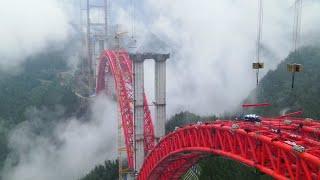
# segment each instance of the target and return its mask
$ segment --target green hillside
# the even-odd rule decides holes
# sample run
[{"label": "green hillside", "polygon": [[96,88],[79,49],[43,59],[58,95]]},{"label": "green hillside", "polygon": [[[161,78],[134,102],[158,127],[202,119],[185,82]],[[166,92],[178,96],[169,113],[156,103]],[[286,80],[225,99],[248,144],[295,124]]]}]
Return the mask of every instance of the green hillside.
[{"label": "green hillside", "polygon": [[[291,54],[274,70],[269,71],[262,79],[259,86],[253,91],[251,93],[245,102],[257,103],[264,102],[269,102],[272,106],[265,108],[258,108],[252,111],[261,115],[272,116],[276,116],[285,110],[293,111],[298,110],[303,110],[304,112],[303,117],[320,118],[320,82],[319,84],[320,76],[320,47],[305,47],[300,49],[296,52]],[[294,89],[291,88],[292,78],[292,73],[287,72],[287,65],[293,63],[303,64],[303,72],[295,73],[295,78]]]},{"label": "green hillside", "polygon": [[109,161],[104,161],[106,162],[102,165],[98,165],[88,174],[84,177],[80,179],[82,180],[113,180],[118,179],[118,163],[117,161],[113,161],[107,160]]},{"label": "green hillside", "polygon": [[[66,60],[65,50],[50,50],[30,57],[23,63],[19,72],[13,74],[9,74],[6,72],[0,72],[0,153],[0,171],[9,151],[7,144],[8,133],[18,124],[31,118],[29,117],[27,112],[35,108],[48,113],[41,114],[41,120],[48,126],[58,120],[75,115],[78,111],[79,107],[79,99],[73,92],[73,77],[66,72],[69,70]],[[38,133],[43,133],[40,129]],[[47,130],[51,128],[43,128]],[[1,180],[1,171],[0,173],[0,180]],[[54,113],[58,111],[60,113]]]}]

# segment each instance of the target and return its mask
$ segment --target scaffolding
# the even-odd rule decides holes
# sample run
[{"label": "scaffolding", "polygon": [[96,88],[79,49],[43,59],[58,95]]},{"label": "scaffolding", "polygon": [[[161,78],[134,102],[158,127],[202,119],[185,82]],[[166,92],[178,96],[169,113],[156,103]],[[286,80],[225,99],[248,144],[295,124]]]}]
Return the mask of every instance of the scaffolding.
[{"label": "scaffolding", "polygon": [[85,56],[81,71],[86,75],[87,79],[87,83],[89,88],[90,94],[93,94],[95,89],[97,68],[98,60],[103,50],[107,47],[109,26],[108,20],[109,14],[108,16],[109,9],[108,11],[109,4],[108,0],[103,0],[91,2],[94,0],[80,0],[80,27],[82,35],[82,40],[85,52]]}]

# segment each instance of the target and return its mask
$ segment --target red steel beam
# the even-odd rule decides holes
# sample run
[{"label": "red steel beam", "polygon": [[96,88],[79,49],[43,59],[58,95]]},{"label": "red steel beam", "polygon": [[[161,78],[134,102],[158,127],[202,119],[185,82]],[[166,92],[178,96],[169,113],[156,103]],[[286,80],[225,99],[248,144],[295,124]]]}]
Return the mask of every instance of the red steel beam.
[{"label": "red steel beam", "polygon": [[[150,153],[145,160],[138,178],[140,180],[155,179],[178,179],[188,170],[183,167],[191,167],[192,163],[196,163],[199,159],[207,155],[212,154],[224,156],[256,168],[265,173],[277,179],[313,179],[320,178],[319,171],[320,164],[319,153],[310,150],[319,147],[319,142],[310,140],[307,138],[297,137],[287,132],[281,136],[262,125],[259,126],[253,123],[243,122],[238,122],[236,127],[232,121],[219,121],[214,123],[197,125],[191,125],[177,130],[169,134],[160,141]],[[189,164],[182,159],[189,154]],[[302,147],[305,149],[300,152],[298,147]],[[291,143],[296,143],[296,147]],[[177,159],[172,162],[172,158]],[[168,167],[166,170],[164,167]]]},{"label": "red steel beam", "polygon": [[261,103],[259,104],[243,104],[242,107],[245,108],[262,107],[266,107],[272,105],[268,103]]},{"label": "red steel beam", "polygon": [[277,117],[278,119],[285,118],[293,116],[295,116],[303,114],[303,111],[297,111],[295,112],[294,112],[282,115],[282,116]]},{"label": "red steel beam", "polygon": [[[134,155],[134,134],[133,111],[133,90],[132,86],[133,82],[132,61],[131,61],[127,52],[123,51],[118,52],[114,51],[106,50],[100,57],[99,61],[98,72],[96,87],[96,93],[98,94],[102,92],[106,87],[107,83],[105,77],[106,72],[111,72],[114,79],[116,91],[117,99],[120,108],[121,118],[125,140],[126,147],[128,159],[128,164],[129,168],[133,169]],[[154,130],[146,96],[144,95],[144,148],[146,155],[154,146]]]},{"label": "red steel beam", "polygon": [[[163,138],[155,147],[154,142],[154,132],[150,113],[146,97],[144,96],[145,110],[144,131],[145,151],[148,155],[145,160],[138,178],[140,180],[144,180],[152,178],[161,179],[177,179],[195,163],[201,158],[210,154],[214,154],[224,156],[256,168],[265,173],[277,179],[320,179],[320,150],[319,146],[320,134],[320,123],[310,119],[296,118],[290,117],[294,115],[301,115],[301,111],[291,113],[275,118],[262,118],[262,122],[258,123],[253,123],[241,121],[218,121],[209,124],[191,125],[179,129]],[[133,168],[133,114],[132,105],[133,101],[132,86],[132,63],[127,53],[123,51],[118,53],[114,51],[105,51],[100,58],[98,70],[98,74],[96,92],[99,93],[105,89],[106,81],[104,80],[106,71],[111,72],[114,78],[117,96],[120,109],[128,157],[129,167]],[[271,106],[267,103],[260,104],[246,104],[242,105],[243,108]]]}]

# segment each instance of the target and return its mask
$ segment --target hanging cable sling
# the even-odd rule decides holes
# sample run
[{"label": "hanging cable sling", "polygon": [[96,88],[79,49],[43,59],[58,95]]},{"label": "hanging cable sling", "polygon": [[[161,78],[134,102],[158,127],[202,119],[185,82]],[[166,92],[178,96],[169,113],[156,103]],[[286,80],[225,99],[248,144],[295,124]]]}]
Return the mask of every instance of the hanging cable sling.
[{"label": "hanging cable sling", "polygon": [[301,25],[301,21],[302,5],[302,0],[296,0],[294,7],[295,7],[294,14],[294,23],[293,40],[294,41],[293,44],[294,44],[293,46],[293,50],[296,51],[300,42]]},{"label": "hanging cable sling", "polygon": [[[295,53],[295,57],[297,57],[297,49],[299,45],[300,41],[301,27],[301,23],[302,5],[302,0],[296,0],[294,6],[294,14],[293,33],[293,53]],[[295,77],[295,73],[300,72],[301,72],[303,68],[301,64],[293,63],[291,64],[287,64],[287,70],[292,73],[292,77],[291,81],[292,81],[291,86],[292,90],[294,87]]]},{"label": "hanging cable sling", "polygon": [[263,0],[258,0],[258,17],[257,32],[256,49],[256,58],[257,62],[254,62],[252,66],[256,71],[256,83],[258,87],[259,81],[259,71],[264,68],[264,63],[263,63],[260,61],[261,47],[262,32],[263,18]]}]

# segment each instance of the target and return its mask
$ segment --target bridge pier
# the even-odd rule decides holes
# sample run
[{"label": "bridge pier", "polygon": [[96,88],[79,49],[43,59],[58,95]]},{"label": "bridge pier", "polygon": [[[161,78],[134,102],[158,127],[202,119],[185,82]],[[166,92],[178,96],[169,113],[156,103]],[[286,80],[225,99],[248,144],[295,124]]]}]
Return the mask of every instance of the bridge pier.
[{"label": "bridge pier", "polygon": [[155,114],[155,133],[156,143],[158,143],[161,137],[163,137],[165,134],[166,111],[166,60],[170,57],[168,56],[163,55],[161,56],[157,56],[155,59]]},{"label": "bridge pier", "polygon": [[144,137],[143,133],[144,127],[144,67],[143,65],[144,59],[138,56],[134,57],[136,58],[132,58],[133,62],[133,72],[134,80],[133,84],[134,88],[134,118],[135,140],[135,163],[134,168],[138,173],[142,165],[144,158]]},{"label": "bridge pier", "polygon": [[134,112],[135,134],[135,172],[139,173],[144,160],[144,141],[143,137],[144,127],[144,81],[144,69],[143,64],[145,59],[155,59],[155,105],[156,109],[155,122],[155,132],[156,142],[165,135],[166,108],[166,61],[169,57],[169,54],[144,53],[142,54],[131,54],[130,56],[133,62],[133,72],[134,80],[133,84],[134,90]]}]

